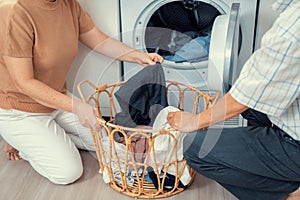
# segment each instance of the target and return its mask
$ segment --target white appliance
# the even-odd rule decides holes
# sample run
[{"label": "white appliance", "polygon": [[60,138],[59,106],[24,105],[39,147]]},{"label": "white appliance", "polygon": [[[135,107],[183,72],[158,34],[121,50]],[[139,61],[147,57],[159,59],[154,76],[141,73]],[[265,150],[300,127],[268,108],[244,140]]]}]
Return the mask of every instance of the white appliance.
[{"label": "white appliance", "polygon": [[[120,81],[121,73],[120,62],[109,58],[94,52],[89,49],[83,45],[79,44],[78,54],[69,72],[67,81],[68,89],[78,96],[77,85],[79,82],[86,79],[97,85],[114,83]],[[79,0],[79,2],[84,9],[89,13],[97,27],[111,37],[120,40],[120,31],[119,8],[119,0]],[[90,94],[91,90],[83,89],[85,95]],[[108,102],[102,102],[104,106],[108,106]]]},{"label": "white appliance", "polygon": [[278,16],[279,16],[279,12],[277,12],[272,9],[272,5],[277,1],[275,0],[263,0],[265,1],[260,1],[259,5],[257,21],[257,27],[255,45],[255,50],[257,50],[260,46],[262,37],[271,27]]},{"label": "white appliance", "polygon": [[[214,13],[213,19],[209,26],[210,38],[209,56],[205,59],[191,62],[187,61],[180,62],[176,62],[166,59],[163,64],[166,80],[174,80],[191,85],[207,92],[216,91],[223,93],[228,90],[229,86],[235,81],[244,63],[253,52],[255,24],[257,0],[158,0],[122,0],[120,3],[121,21],[122,41],[132,47],[144,51],[148,51],[153,49],[158,50],[154,47],[149,48],[148,43],[149,32],[154,29],[149,27],[157,26],[158,30],[157,33],[161,32],[160,37],[164,37],[172,35],[168,26],[169,22],[164,20],[162,15],[163,11],[169,10],[171,14],[167,15],[169,21],[173,17],[180,20],[175,9],[182,9],[182,4],[184,9],[191,10],[191,16],[196,16],[196,24],[199,25],[198,13],[210,11]],[[137,72],[143,68],[133,63],[123,63],[123,74],[125,81]],[[224,125],[228,127],[245,126],[245,121],[239,116],[227,121]],[[199,10],[195,14],[195,6],[203,6],[203,10]],[[184,30],[185,26],[180,27],[176,27],[176,33],[181,33],[184,31],[178,31],[180,28]],[[158,17],[162,22],[158,23],[154,22]],[[206,16],[210,18],[210,13]],[[156,38],[152,36],[151,40]]]}]

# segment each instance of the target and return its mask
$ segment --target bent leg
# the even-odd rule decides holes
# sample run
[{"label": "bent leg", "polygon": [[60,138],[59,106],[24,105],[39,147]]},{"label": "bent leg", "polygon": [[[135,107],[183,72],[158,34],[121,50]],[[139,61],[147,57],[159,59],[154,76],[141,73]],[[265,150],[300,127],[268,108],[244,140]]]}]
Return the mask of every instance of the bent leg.
[{"label": "bent leg", "polygon": [[[81,125],[79,121],[77,116],[73,113],[59,110],[55,112],[55,121],[63,128],[74,143],[75,144],[77,148],[90,151],[95,151],[95,146],[94,148],[93,140],[91,134],[90,129]],[[67,95],[80,101],[77,97],[72,94],[73,93],[68,92]]]},{"label": "bent leg", "polygon": [[[184,146],[185,150],[184,155],[189,165],[198,172],[209,178],[215,180],[222,185],[241,200],[254,199],[279,199],[294,191],[298,188],[300,181],[300,157],[300,146],[295,142],[286,139],[277,128],[255,127],[240,127],[242,128],[222,129],[210,129],[207,131],[200,131],[187,135],[184,141]],[[216,136],[217,141],[213,147],[207,148],[205,137],[209,134],[212,137]]]},{"label": "bent leg", "polygon": [[80,155],[74,144],[66,134],[64,130],[53,120],[53,116],[50,114],[35,114],[13,110],[0,110],[0,131],[4,139],[15,148],[19,150],[21,157],[29,162],[35,170],[43,176],[47,178],[52,182],[58,184],[66,184],[71,183],[78,179],[82,175],[83,169]]},{"label": "bent leg", "polygon": [[68,136],[69,136],[76,146],[77,148],[90,151],[95,151],[93,140],[91,134],[90,129],[81,125],[76,115],[70,112],[62,111],[56,111],[55,120],[66,132]]}]

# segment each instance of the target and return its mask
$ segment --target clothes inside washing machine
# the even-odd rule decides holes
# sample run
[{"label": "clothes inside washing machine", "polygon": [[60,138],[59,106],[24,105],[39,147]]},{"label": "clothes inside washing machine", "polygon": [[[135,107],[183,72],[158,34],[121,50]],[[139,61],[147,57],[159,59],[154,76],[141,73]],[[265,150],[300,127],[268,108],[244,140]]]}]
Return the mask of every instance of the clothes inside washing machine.
[{"label": "clothes inside washing machine", "polygon": [[220,13],[216,8],[209,4],[200,1],[196,1],[193,7],[185,7],[184,2],[178,1],[168,3],[160,7],[151,17],[147,25],[147,29],[145,33],[145,41],[147,52],[156,52],[163,56],[167,60],[178,63],[183,62],[199,62],[205,60],[207,60],[209,51],[211,30],[215,19]]}]

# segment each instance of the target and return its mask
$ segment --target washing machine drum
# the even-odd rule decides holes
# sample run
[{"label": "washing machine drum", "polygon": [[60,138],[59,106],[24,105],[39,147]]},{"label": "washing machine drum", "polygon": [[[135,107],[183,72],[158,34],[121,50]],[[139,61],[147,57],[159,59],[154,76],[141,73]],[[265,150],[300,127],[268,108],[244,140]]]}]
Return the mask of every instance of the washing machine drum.
[{"label": "washing machine drum", "polygon": [[[159,8],[151,17],[147,25],[147,28],[145,36],[145,43],[148,52],[157,52],[165,57],[165,58],[170,59],[176,62],[191,61],[199,60],[201,56],[198,59],[194,57],[188,58],[192,55],[190,51],[188,55],[177,54],[182,50],[186,44],[192,45],[185,48],[194,49],[195,45],[202,45],[200,51],[202,47],[204,51],[208,51],[209,48],[210,34],[214,20],[220,13],[216,8],[209,4],[198,1],[197,0],[192,8],[187,8],[181,1],[167,3]],[[204,57],[205,52],[202,52]],[[171,57],[176,56],[178,57]]]}]

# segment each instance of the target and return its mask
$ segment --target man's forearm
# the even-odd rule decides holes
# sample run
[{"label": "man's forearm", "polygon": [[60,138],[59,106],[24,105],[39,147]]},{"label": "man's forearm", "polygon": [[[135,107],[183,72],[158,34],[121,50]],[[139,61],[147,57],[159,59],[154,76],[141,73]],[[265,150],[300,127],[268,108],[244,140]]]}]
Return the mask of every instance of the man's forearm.
[{"label": "man's forearm", "polygon": [[205,128],[229,119],[236,116],[241,113],[248,109],[248,107],[236,101],[230,94],[231,93],[228,93],[223,97],[210,108],[207,110],[199,114],[198,117],[199,121],[198,126],[199,129]]}]

